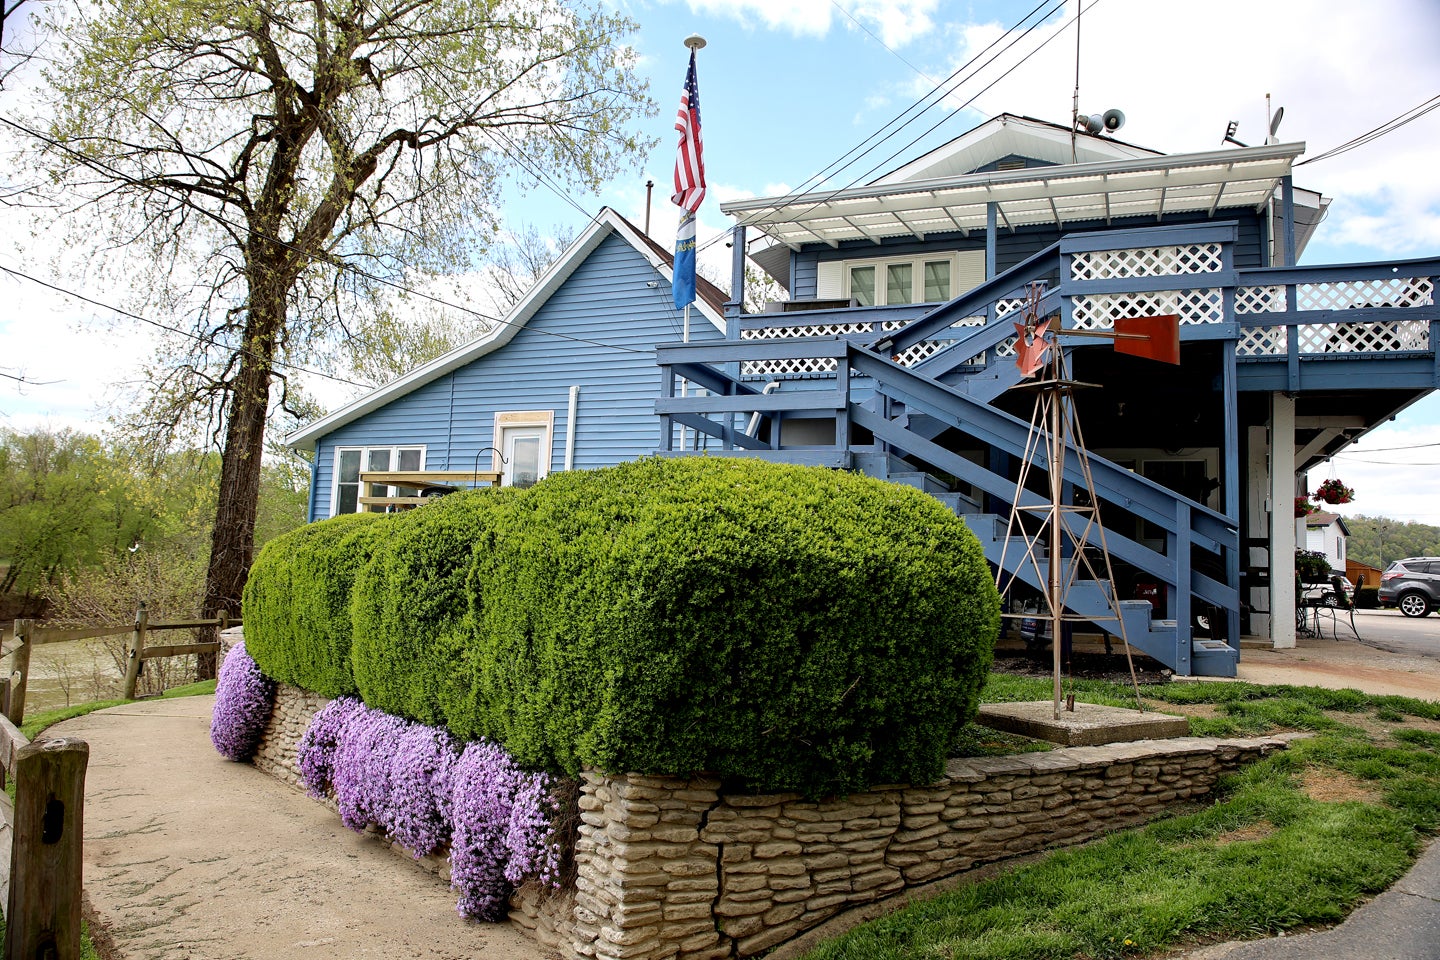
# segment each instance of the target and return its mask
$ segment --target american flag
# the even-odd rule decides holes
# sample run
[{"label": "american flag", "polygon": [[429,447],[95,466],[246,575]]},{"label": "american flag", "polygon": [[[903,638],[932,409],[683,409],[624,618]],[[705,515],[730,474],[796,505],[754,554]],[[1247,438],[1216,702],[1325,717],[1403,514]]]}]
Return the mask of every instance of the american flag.
[{"label": "american flag", "polygon": [[692,48],[688,70],[675,125],[680,134],[674,176],[674,193],[671,201],[692,215],[696,212],[703,201],[706,191],[702,149],[701,125],[695,52]]}]

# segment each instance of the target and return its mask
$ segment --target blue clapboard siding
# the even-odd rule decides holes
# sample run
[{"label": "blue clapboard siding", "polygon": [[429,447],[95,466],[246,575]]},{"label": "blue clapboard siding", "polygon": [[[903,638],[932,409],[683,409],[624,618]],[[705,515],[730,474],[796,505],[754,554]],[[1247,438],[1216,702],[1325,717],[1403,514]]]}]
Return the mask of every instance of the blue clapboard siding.
[{"label": "blue clapboard siding", "polygon": [[[657,448],[660,422],[653,411],[660,387],[660,370],[655,362],[654,345],[682,340],[682,313],[673,308],[669,283],[627,242],[613,233],[603,241],[509,343],[331,432],[317,441],[312,519],[330,516],[336,447],[426,444],[426,470],[472,470],[481,449],[495,444],[494,418],[497,411],[554,411],[551,472],[563,469],[571,385],[580,386],[574,459],[575,469],[607,466],[651,453]],[[698,342],[724,339],[720,332],[692,307],[691,338]],[[489,470],[491,453],[484,451],[478,469]]]},{"label": "blue clapboard siding", "polygon": [[[1153,217],[1132,217],[1090,221],[1068,222],[1061,228],[1054,224],[1020,227],[1013,231],[1002,226],[997,232],[996,243],[997,272],[1003,272],[1059,240],[1064,235],[1094,231],[1198,223],[1214,220],[1239,222],[1239,235],[1234,249],[1235,266],[1243,268],[1263,266],[1264,217],[1249,210],[1221,209],[1213,219],[1200,213],[1167,214],[1160,222]],[[810,245],[792,254],[793,298],[799,300],[816,298],[818,285],[818,264],[822,262],[924,254],[931,251],[983,250],[986,245],[984,231],[972,231],[967,238],[958,233],[932,234],[923,242],[907,237],[888,238],[879,244],[867,240],[843,241],[837,249],[822,244]]]}]

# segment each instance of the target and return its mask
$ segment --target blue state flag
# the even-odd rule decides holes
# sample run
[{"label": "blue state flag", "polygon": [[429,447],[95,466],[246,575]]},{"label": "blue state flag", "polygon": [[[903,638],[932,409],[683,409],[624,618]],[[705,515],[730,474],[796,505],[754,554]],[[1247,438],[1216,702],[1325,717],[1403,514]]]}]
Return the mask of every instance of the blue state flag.
[{"label": "blue state flag", "polygon": [[672,283],[674,305],[676,309],[682,309],[695,300],[696,282],[696,220],[693,213],[685,212],[682,216],[677,231]]}]

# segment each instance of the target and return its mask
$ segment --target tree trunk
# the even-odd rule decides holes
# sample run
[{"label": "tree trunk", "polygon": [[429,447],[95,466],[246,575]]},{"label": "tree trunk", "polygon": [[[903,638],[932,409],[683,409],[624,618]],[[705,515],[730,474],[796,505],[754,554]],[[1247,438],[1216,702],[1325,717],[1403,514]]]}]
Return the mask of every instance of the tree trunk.
[{"label": "tree trunk", "polygon": [[[244,587],[252,558],[274,346],[285,319],[283,294],[266,296],[252,284],[251,303],[240,366],[229,403],[219,491],[200,618],[215,618],[223,610],[233,617],[240,613]],[[217,659],[213,653],[197,656],[197,681],[216,677]]]}]

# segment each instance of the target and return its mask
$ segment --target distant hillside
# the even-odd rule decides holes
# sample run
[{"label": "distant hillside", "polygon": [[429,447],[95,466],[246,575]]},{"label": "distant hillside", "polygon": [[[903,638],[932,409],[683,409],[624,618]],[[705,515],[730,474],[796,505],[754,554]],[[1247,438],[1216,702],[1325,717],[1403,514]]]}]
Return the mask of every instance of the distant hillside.
[{"label": "distant hillside", "polygon": [[1350,533],[1347,545],[1347,555],[1352,560],[1382,568],[1395,560],[1416,556],[1440,556],[1440,527],[1424,524],[1361,515],[1344,519]]}]

